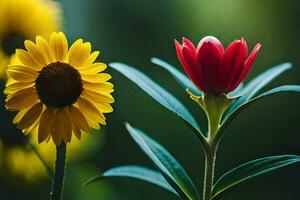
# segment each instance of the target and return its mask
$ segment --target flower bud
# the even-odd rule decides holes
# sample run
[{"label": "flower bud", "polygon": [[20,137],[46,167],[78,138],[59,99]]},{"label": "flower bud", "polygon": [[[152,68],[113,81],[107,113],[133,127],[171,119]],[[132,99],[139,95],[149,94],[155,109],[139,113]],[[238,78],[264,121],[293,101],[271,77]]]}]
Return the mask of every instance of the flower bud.
[{"label": "flower bud", "polygon": [[242,38],[241,40],[234,40],[225,50],[221,42],[216,38],[212,36],[207,36],[200,41],[197,48],[187,39],[183,37],[182,45],[175,39],[175,45],[178,57],[186,73],[193,82],[198,88],[206,93],[209,93],[217,95],[223,93],[227,94],[235,89],[244,79],[251,67],[261,46],[261,44],[257,43],[248,57],[248,49],[246,41]]}]

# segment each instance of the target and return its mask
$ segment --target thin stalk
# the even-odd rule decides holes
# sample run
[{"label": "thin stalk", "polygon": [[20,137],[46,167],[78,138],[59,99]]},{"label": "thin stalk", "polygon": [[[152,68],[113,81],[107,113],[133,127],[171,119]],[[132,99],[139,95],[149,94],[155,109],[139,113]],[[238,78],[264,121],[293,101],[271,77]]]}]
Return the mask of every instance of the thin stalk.
[{"label": "thin stalk", "polygon": [[219,133],[221,126],[221,120],[224,113],[228,108],[235,100],[228,98],[226,94],[222,94],[216,95],[207,93],[203,93],[201,96],[197,96],[188,90],[187,91],[191,99],[195,101],[205,112],[207,117],[208,123],[208,133],[206,137],[202,134],[198,136],[204,150],[205,154],[205,168],[203,190],[203,200],[209,200],[212,195],[214,176],[215,164],[217,148],[222,136]]},{"label": "thin stalk", "polygon": [[208,129],[207,146],[205,150],[205,172],[204,176],[203,195],[203,200],[208,200],[211,198],[214,181],[214,174],[215,166],[216,154],[219,141],[216,141],[215,138],[218,132],[220,121],[222,114],[223,113],[218,111],[214,113],[212,109],[211,112],[206,112],[208,119]]},{"label": "thin stalk", "polygon": [[211,198],[211,194],[213,186],[214,174],[215,165],[216,155],[216,147],[215,149],[214,147],[209,150],[205,151],[205,171],[204,178],[203,195],[203,200],[208,200]]},{"label": "thin stalk", "polygon": [[58,145],[56,147],[56,155],[55,172],[54,181],[52,187],[52,191],[50,194],[50,200],[62,200],[63,189],[64,185],[65,168],[66,156],[66,145],[63,141]]}]

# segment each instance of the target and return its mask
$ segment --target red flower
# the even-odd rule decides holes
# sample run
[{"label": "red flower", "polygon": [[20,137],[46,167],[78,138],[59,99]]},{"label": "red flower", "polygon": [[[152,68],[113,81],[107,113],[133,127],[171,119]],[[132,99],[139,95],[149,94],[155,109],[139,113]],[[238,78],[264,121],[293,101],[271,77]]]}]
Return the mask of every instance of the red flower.
[{"label": "red flower", "polygon": [[248,57],[248,49],[246,41],[243,39],[239,40],[235,40],[224,50],[222,43],[216,38],[211,36],[207,36],[200,41],[197,48],[187,39],[183,37],[183,42],[182,46],[176,39],[175,44],[178,57],[186,73],[197,87],[206,93],[218,94],[223,93],[228,93],[234,90],[244,79],[252,65],[261,46],[261,44],[257,43]]}]

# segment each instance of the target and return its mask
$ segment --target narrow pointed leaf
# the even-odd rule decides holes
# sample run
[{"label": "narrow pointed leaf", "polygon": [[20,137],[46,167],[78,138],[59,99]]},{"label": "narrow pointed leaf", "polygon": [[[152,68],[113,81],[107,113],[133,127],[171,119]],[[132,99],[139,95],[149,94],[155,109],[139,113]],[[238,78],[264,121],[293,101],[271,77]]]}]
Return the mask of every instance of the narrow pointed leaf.
[{"label": "narrow pointed leaf", "polygon": [[242,95],[244,87],[244,84],[243,83],[239,83],[241,84],[234,90],[227,95],[231,98],[237,97],[241,95]]},{"label": "narrow pointed leaf", "polygon": [[95,181],[104,179],[108,178],[123,177],[128,178],[132,178],[147,182],[158,186],[176,195],[178,195],[176,191],[172,188],[163,176],[158,172],[144,167],[138,166],[119,166],[121,167],[116,167],[108,170],[94,177],[93,177],[83,184],[85,185],[89,184]]},{"label": "narrow pointed leaf", "polygon": [[186,122],[199,133],[200,133],[200,128],[193,116],[188,111],[183,104],[167,91],[160,86],[144,74],[138,70],[125,64],[119,63],[111,63],[110,66],[114,69],[118,71],[126,77],[132,81],[151,97],[154,99],[163,106],[169,110],[176,114]]},{"label": "narrow pointed leaf", "polygon": [[264,97],[278,93],[287,92],[300,92],[300,86],[298,85],[286,85],[278,87],[277,87],[263,93],[252,99],[254,100],[251,101],[255,101],[263,97]]},{"label": "narrow pointed leaf", "polygon": [[135,128],[128,124],[126,124],[126,127],[132,137],[138,145],[150,159],[153,163],[157,169],[158,169],[168,182],[181,197],[182,198],[188,200],[196,200],[200,199],[198,192],[193,183],[189,177],[186,172],[177,160],[163,147],[152,139],[150,138],[141,131]]},{"label": "narrow pointed leaf", "polygon": [[226,116],[228,115],[238,107],[242,104],[248,101],[258,93],[262,88],[268,84],[273,80],[284,72],[292,67],[292,63],[284,63],[267,70],[261,74],[259,75],[247,84],[244,88],[242,92],[242,96],[231,106],[227,112]]},{"label": "narrow pointed leaf", "polygon": [[198,89],[188,77],[178,70],[173,66],[166,62],[158,58],[154,58],[151,58],[151,62],[159,66],[160,66],[169,72],[177,81],[184,90],[188,89],[187,88],[194,94],[198,96],[200,96],[202,92],[202,91]]},{"label": "narrow pointed leaf", "polygon": [[238,107],[232,112],[231,112],[223,122],[220,129],[218,134],[222,135],[222,134],[231,122],[239,113],[250,105],[258,100],[260,100],[271,95],[277,94],[285,92],[300,92],[300,86],[298,85],[286,85],[278,87],[277,87],[265,92],[261,94],[242,104]]},{"label": "narrow pointed leaf", "polygon": [[213,188],[211,200],[218,199],[224,195],[229,191],[241,183],[262,175],[266,174],[278,169],[286,167],[290,165],[295,164],[300,162],[300,157],[295,155],[282,155],[278,156],[274,156],[262,158],[248,162],[237,167],[224,174],[215,184]]}]

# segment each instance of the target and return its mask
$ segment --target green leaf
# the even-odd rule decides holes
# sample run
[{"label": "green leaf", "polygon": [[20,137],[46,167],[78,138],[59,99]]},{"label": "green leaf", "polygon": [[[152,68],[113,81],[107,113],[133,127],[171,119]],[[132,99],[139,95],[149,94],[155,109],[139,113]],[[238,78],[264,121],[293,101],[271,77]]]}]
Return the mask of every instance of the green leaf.
[{"label": "green leaf", "polygon": [[283,86],[277,87],[263,93],[252,99],[251,101],[255,101],[263,97],[264,97],[278,93],[287,92],[300,92],[300,86],[298,85],[285,85]]},{"label": "green leaf", "polygon": [[107,178],[123,177],[132,178],[144,181],[158,186],[178,196],[177,192],[173,189],[162,175],[158,172],[144,167],[138,166],[119,166],[121,167],[116,167],[108,170],[94,177],[93,177],[83,184],[85,185],[89,184],[95,181],[100,180]]},{"label": "green leaf", "polygon": [[293,164],[300,162],[300,156],[292,155],[281,155],[279,156],[274,156],[262,158],[248,162],[237,167],[224,174],[215,184],[213,188],[211,200],[215,199],[219,199],[221,197],[226,193],[241,183],[273,171]]},{"label": "green leaf", "polygon": [[300,92],[300,86],[298,85],[285,85],[283,86],[277,87],[263,93],[259,95],[244,103],[238,107],[232,112],[227,116],[223,122],[218,132],[218,134],[222,135],[224,131],[228,126],[231,122],[239,113],[250,105],[258,100],[260,100],[265,97],[276,94],[286,92]]},{"label": "green leaf", "polygon": [[196,200],[200,199],[198,192],[193,183],[189,177],[186,172],[177,160],[163,147],[152,139],[150,138],[141,131],[135,128],[128,124],[126,124],[126,127],[131,136],[135,141],[138,145],[151,160],[153,163],[169,183],[183,199],[192,200]]},{"label": "green leaf", "polygon": [[159,66],[160,66],[169,72],[182,87],[185,91],[188,88],[192,93],[198,96],[200,96],[202,93],[203,92],[199,90],[188,77],[178,70],[173,66],[166,62],[158,58],[154,58],[156,57],[152,58],[151,57],[151,62]]},{"label": "green leaf", "polygon": [[231,98],[237,97],[241,95],[242,95],[244,87],[244,84],[243,83],[239,83],[241,84],[234,90],[227,95]]},{"label": "green leaf", "polygon": [[186,122],[194,129],[199,133],[201,133],[200,128],[193,116],[188,111],[183,104],[167,91],[157,84],[144,74],[138,70],[125,64],[119,63],[111,63],[110,66],[114,69],[118,71],[126,77],[132,81],[144,91],[151,97],[166,108],[176,114]]},{"label": "green leaf", "polygon": [[242,92],[242,96],[237,100],[235,102],[228,110],[226,116],[227,116],[238,107],[242,104],[248,101],[253,97],[255,96],[257,92],[269,83],[274,79],[280,75],[285,71],[291,68],[293,64],[289,63],[284,63],[267,70],[266,71],[259,75],[247,84],[244,88]]}]

